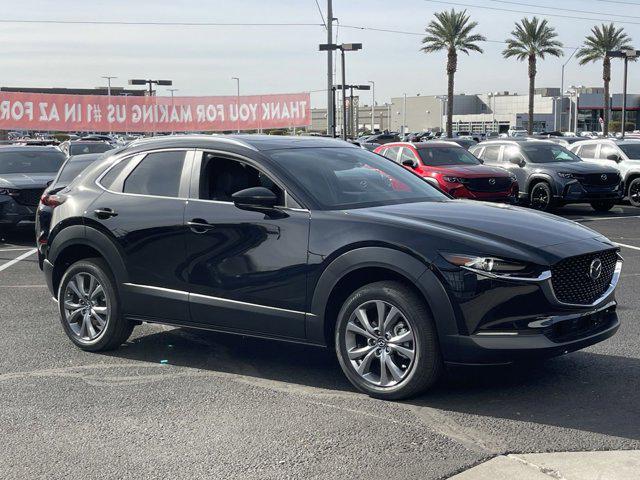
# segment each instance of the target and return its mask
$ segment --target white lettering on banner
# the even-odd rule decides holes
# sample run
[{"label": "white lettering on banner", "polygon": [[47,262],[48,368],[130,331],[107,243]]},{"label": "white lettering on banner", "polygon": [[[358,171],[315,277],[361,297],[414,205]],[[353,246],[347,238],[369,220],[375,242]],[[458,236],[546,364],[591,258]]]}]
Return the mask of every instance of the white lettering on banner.
[{"label": "white lettering on banner", "polygon": [[141,119],[142,114],[142,110],[140,106],[135,104],[132,108],[132,115],[131,115],[133,124],[134,123],[139,123]]},{"label": "white lettering on banner", "polygon": [[75,104],[71,104],[65,103],[64,106],[64,118],[65,122],[70,122],[68,121],[75,122],[80,120],[77,117],[76,112],[77,112]]},{"label": "white lettering on banner", "polygon": [[10,101],[6,100],[0,102],[0,120],[5,120],[9,118],[10,112]]},{"label": "white lettering on banner", "polygon": [[181,107],[181,113],[180,111],[181,121],[184,122],[192,122],[192,115],[191,106],[187,105]]},{"label": "white lettering on banner", "polygon": [[204,105],[200,104],[199,103],[196,107],[196,114],[197,122],[200,123],[204,123],[205,121],[205,109]]},{"label": "white lettering on banner", "polygon": [[251,117],[254,122],[257,118],[257,110],[258,104],[254,103],[248,104],[251,111]]}]

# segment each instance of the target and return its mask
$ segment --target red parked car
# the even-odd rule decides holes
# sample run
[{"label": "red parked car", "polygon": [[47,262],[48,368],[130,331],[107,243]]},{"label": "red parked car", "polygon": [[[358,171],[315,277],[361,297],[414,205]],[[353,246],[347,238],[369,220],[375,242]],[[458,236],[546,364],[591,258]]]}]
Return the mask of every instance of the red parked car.
[{"label": "red parked car", "polygon": [[488,201],[496,201],[510,203],[515,203],[518,197],[519,187],[515,176],[505,169],[483,165],[481,161],[467,150],[453,142],[443,141],[430,141],[422,143],[401,142],[384,144],[373,151],[405,166],[455,198],[464,198]]}]

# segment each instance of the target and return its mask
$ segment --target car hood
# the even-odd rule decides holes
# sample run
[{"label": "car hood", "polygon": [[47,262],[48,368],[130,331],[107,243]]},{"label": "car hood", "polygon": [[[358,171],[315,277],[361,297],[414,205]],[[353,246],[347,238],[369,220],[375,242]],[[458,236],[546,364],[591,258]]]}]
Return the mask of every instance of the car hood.
[{"label": "car hood", "polygon": [[0,174],[0,187],[15,188],[35,188],[44,187],[46,183],[54,179],[56,174],[54,173],[13,173],[9,174]]},{"label": "car hood", "polygon": [[578,162],[552,162],[548,163],[532,164],[533,165],[541,170],[548,169],[559,172],[577,173],[581,174],[594,173],[617,173],[616,169],[612,167],[604,165],[599,165],[589,162],[580,161]]},{"label": "car hood", "polygon": [[365,217],[371,221],[399,224],[454,240],[483,244],[487,247],[493,245],[510,246],[517,250],[544,249],[550,246],[570,242],[579,242],[596,238],[599,242],[608,241],[602,235],[578,223],[553,215],[519,207],[466,200],[449,200],[437,202],[426,202],[373,207],[348,211],[350,215]]},{"label": "car hood", "polygon": [[425,167],[430,171],[441,174],[448,175],[452,175],[466,177],[498,177],[509,176],[509,173],[505,169],[484,165],[474,165],[464,166],[448,165],[450,166],[434,167]]}]

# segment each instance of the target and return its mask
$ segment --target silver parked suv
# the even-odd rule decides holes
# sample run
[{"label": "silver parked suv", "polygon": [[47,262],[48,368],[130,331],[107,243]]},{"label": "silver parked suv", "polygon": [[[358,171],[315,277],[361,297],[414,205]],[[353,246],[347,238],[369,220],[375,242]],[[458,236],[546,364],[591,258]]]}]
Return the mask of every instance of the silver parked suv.
[{"label": "silver parked suv", "polygon": [[569,149],[585,161],[614,167],[619,171],[624,183],[625,193],[633,206],[640,207],[640,139],[629,139],[625,140],[611,139],[599,139],[595,140],[588,140],[575,143]]}]

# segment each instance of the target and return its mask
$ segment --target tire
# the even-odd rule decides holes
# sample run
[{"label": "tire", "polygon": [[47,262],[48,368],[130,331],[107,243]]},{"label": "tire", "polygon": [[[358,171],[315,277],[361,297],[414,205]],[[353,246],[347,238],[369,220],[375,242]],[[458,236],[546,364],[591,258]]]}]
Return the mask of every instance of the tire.
[{"label": "tire", "polygon": [[597,212],[607,212],[612,209],[615,205],[617,201],[605,200],[601,200],[592,202],[591,203],[592,208]]},{"label": "tire", "polygon": [[529,204],[531,208],[541,211],[548,212],[556,207],[551,188],[547,182],[542,181],[537,183],[532,186],[529,196]]},{"label": "tire", "polygon": [[[338,315],[335,332],[335,350],[340,365],[347,378],[357,389],[373,397],[386,400],[396,400],[409,398],[426,390],[438,380],[443,369],[436,329],[432,316],[424,301],[404,284],[394,281],[381,281],[364,286],[350,295],[344,303]],[[379,304],[383,305],[383,318],[391,318],[387,325],[388,337],[378,330]],[[393,342],[393,338],[410,340]],[[385,368],[384,377],[381,368],[384,361]],[[393,307],[398,314],[390,315]],[[413,353],[405,356],[399,351]],[[362,311],[366,312],[363,323]],[[390,361],[395,367],[387,366]]]},{"label": "tire", "polygon": [[632,180],[629,184],[628,189],[627,187],[628,198],[632,206],[636,207],[640,207],[640,177]]},{"label": "tire", "polygon": [[92,258],[79,261],[71,265],[65,272],[60,283],[58,294],[58,301],[60,318],[64,331],[72,342],[82,350],[95,352],[113,349],[118,347],[128,339],[132,332],[134,324],[124,319],[120,312],[120,305],[114,278],[107,264],[99,258]]}]

